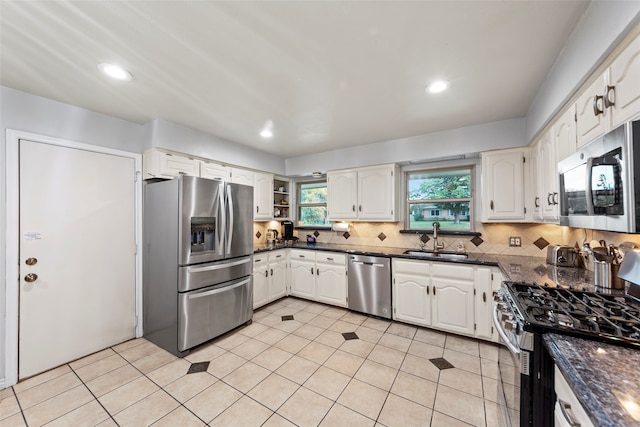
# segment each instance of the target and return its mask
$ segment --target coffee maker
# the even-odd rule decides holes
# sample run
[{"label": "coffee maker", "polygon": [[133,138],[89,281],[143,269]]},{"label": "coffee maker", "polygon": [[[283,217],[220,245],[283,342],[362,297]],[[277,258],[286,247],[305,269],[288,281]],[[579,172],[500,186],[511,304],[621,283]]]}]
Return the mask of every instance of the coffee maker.
[{"label": "coffee maker", "polygon": [[288,221],[282,221],[281,226],[282,224],[282,240],[285,241],[295,241],[299,239],[293,235],[294,229],[294,224],[292,221],[286,220]]}]

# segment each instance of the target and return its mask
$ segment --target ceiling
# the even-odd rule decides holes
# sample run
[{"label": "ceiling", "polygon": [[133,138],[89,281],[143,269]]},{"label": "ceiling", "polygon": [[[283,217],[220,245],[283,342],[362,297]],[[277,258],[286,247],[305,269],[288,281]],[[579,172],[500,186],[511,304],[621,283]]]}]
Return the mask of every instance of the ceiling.
[{"label": "ceiling", "polygon": [[[160,118],[287,158],[524,116],[566,40],[589,3],[578,1],[454,1],[390,2],[261,1],[257,2],[169,1],[78,1],[64,2],[3,0],[0,9],[0,81],[1,85],[142,124]],[[97,63],[118,62],[134,75],[131,82],[112,81],[98,73]],[[440,77],[452,82],[449,91],[431,96],[425,93],[426,84]],[[268,120],[273,121],[273,138],[263,139],[258,134]]]}]

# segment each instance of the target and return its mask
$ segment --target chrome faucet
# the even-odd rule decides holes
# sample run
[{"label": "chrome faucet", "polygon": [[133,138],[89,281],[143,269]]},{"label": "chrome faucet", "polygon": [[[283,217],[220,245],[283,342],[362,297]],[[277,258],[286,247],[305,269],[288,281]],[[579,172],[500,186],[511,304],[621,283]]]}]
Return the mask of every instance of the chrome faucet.
[{"label": "chrome faucet", "polygon": [[439,250],[444,248],[444,243],[438,243],[438,234],[440,227],[440,223],[438,222],[433,222],[432,227],[433,225],[433,233],[434,247],[433,252],[437,254]]}]

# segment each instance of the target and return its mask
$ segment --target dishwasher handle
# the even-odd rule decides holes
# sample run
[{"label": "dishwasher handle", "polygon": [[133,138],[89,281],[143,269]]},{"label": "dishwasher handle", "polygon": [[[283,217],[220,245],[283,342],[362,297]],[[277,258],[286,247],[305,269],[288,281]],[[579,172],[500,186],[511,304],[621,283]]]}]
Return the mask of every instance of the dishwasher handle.
[{"label": "dishwasher handle", "polygon": [[367,265],[375,267],[384,267],[384,264],[371,262],[357,261],[351,261],[352,264],[359,265]]}]

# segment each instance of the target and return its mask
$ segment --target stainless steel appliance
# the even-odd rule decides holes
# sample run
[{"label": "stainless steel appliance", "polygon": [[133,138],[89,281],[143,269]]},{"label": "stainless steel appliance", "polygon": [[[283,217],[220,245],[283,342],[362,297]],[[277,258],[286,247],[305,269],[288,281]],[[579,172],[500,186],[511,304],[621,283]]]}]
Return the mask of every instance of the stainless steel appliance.
[{"label": "stainless steel appliance", "polygon": [[547,246],[547,255],[546,262],[551,265],[581,268],[584,267],[584,259],[579,250],[572,246],[554,245]]},{"label": "stainless steel appliance", "polygon": [[640,164],[640,150],[635,150],[635,146],[640,146],[640,120],[625,123],[617,128],[581,148],[576,153],[558,163],[560,186],[560,224],[573,227],[632,233],[640,233],[640,217],[637,213],[636,203],[640,202]]},{"label": "stainless steel appliance", "polygon": [[629,295],[591,292],[570,289],[541,286],[534,283],[504,282],[494,305],[493,322],[505,346],[501,346],[499,352],[499,402],[502,418],[501,426],[553,426],[554,394],[553,363],[542,341],[542,335],[547,332],[567,334],[640,349],[640,301]]},{"label": "stainless steel appliance", "polygon": [[384,257],[360,255],[350,255],[348,266],[348,308],[357,311],[381,317],[390,319],[392,314],[391,301],[391,276],[390,259]]},{"label": "stainless steel appliance", "polygon": [[252,273],[253,233],[252,213],[253,207],[253,187],[187,176],[181,176],[172,180],[150,183],[145,186],[143,274],[144,334],[146,338],[177,356],[185,356],[192,347],[207,341],[251,320],[253,291]]}]

